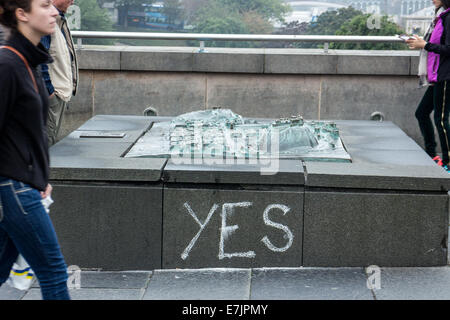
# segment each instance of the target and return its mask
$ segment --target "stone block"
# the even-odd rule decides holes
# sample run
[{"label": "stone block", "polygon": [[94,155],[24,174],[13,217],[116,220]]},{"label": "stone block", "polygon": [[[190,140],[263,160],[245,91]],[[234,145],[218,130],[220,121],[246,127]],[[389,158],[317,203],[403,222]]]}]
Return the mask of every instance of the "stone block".
[{"label": "stone block", "polygon": [[238,269],[229,269],[225,270],[211,269],[203,269],[199,270],[155,270],[148,287],[143,297],[143,300],[247,300],[250,294],[250,270]]},{"label": "stone block", "polygon": [[113,186],[91,183],[87,184],[54,183],[52,196],[55,202],[50,209],[50,214],[56,230],[63,254],[68,265],[76,265],[82,268],[100,268],[104,270],[151,270],[161,268],[162,206],[162,186],[158,185],[136,186],[123,184]]},{"label": "stone block", "polygon": [[[69,293],[72,300],[110,300],[140,300],[142,296],[142,290],[140,289],[98,289],[92,288],[94,289],[78,289],[70,290]],[[42,300],[40,289],[30,289],[26,294],[22,300]]]},{"label": "stone block", "polygon": [[370,120],[370,116],[376,111],[381,112],[385,115],[385,121],[391,121],[417,142],[421,144],[422,138],[414,113],[417,106],[422,98],[424,93],[423,89],[417,89],[417,79],[413,78],[394,76],[361,76],[357,77],[345,76],[335,76],[333,77],[325,77],[322,82],[320,115],[320,119],[359,120]]},{"label": "stone block", "polygon": [[337,74],[337,67],[338,57],[335,55],[329,55],[324,53],[308,54],[287,54],[286,52],[282,55],[279,51],[267,50],[265,57],[265,64],[264,73],[273,74]]},{"label": "stone block", "polygon": [[375,55],[340,54],[337,61],[337,73],[342,75],[349,74],[376,75],[410,75],[410,56],[405,56]]},{"label": "stone block", "polygon": [[209,189],[187,188],[170,186],[165,187],[164,191],[163,246],[163,268],[235,267],[240,268],[271,266],[286,267],[302,266],[303,194],[302,188],[290,188],[267,191],[249,190],[226,190],[216,186]]},{"label": "stone block", "polygon": [[373,300],[372,292],[366,286],[367,278],[362,268],[329,269],[325,268],[310,269],[306,268],[300,269],[253,269],[251,285],[252,290],[250,299],[253,300]]},{"label": "stone block", "polygon": [[[126,289],[142,289],[146,288],[152,274],[152,272],[136,271],[108,272],[110,271],[81,271],[79,276],[81,280],[79,284],[81,289],[95,288],[98,289],[115,289],[119,290]],[[35,281],[31,288],[39,288],[40,286],[39,281]]]},{"label": "stone block", "polygon": [[174,162],[174,160],[169,160],[164,169],[163,179],[167,182],[190,183],[205,183],[238,184],[261,184],[284,185],[295,185],[299,186],[304,185],[304,180],[303,163],[299,160],[294,160],[272,159],[269,163],[265,162],[262,164],[233,164],[229,165],[223,164],[218,164],[210,165],[205,163],[197,165],[195,164],[179,164]]},{"label": "stone block", "polygon": [[15,288],[13,288],[6,284],[5,284],[0,287],[0,300],[3,301],[8,300],[12,301],[15,300],[21,300],[26,293],[25,291],[19,290]]},{"label": "stone block", "polygon": [[[150,106],[156,109],[161,116],[175,116],[185,112],[194,111],[204,108],[205,104],[205,76],[201,74],[189,74],[154,72],[148,73],[128,71],[119,73],[96,72],[95,85],[95,114],[126,115],[143,115],[144,110]],[[120,92],[119,96],[116,91]]]},{"label": "stone block", "polygon": [[121,131],[145,131],[151,126],[153,117],[132,116],[118,115],[97,115],[87,120],[83,125],[78,128],[79,131]]},{"label": "stone block", "polygon": [[104,142],[94,142],[87,140],[76,140],[64,139],[51,147],[51,152],[54,157],[87,157],[110,158],[119,158],[128,150],[132,143],[126,142],[118,142],[114,141]]},{"label": "stone block", "polygon": [[305,267],[350,267],[375,265],[383,267],[441,266],[447,264],[448,208],[448,196],[435,194],[403,193],[367,193],[308,190],[305,193],[304,233],[303,260]]},{"label": "stone block", "polygon": [[193,53],[191,49],[190,52],[138,52],[123,51],[121,55],[121,70],[128,71],[153,71],[164,72],[168,71],[185,72],[189,72],[193,71]]},{"label": "stone block", "polygon": [[393,136],[389,137],[385,136],[345,136],[341,138],[345,146],[355,149],[374,150],[379,150],[416,151],[422,151],[415,141],[405,135],[398,137]]},{"label": "stone block", "polygon": [[419,55],[417,54],[418,55],[412,56],[410,57],[411,61],[410,63],[411,65],[410,71],[410,75],[415,76],[419,75],[418,74],[419,62]]},{"label": "stone block", "polygon": [[426,268],[382,268],[380,271],[380,290],[373,290],[377,300],[450,300],[450,288],[448,284],[450,281],[450,268],[448,267]]},{"label": "stone block", "polygon": [[[436,165],[428,155],[422,150],[380,150],[360,149],[349,147],[347,147],[347,151],[350,155],[354,163],[384,164],[403,166],[425,166],[429,167],[433,165]],[[442,168],[440,168],[442,172],[444,172]]]},{"label": "stone block", "polygon": [[[418,165],[391,164],[382,162],[376,163],[363,163],[356,161],[352,163],[332,163],[316,162],[306,161],[305,165],[307,173],[307,181],[306,185],[310,187],[361,189],[396,190],[405,190],[434,191],[439,192],[450,189],[450,180],[447,173],[433,163],[428,166]],[[385,160],[385,158],[380,156],[379,160]]]},{"label": "stone block", "polygon": [[236,53],[217,53],[209,51],[205,53],[193,53],[193,72],[216,72],[239,73],[263,73],[264,67],[264,54]]},{"label": "stone block", "polygon": [[65,157],[51,156],[51,162],[50,179],[55,180],[95,181],[155,182],[161,179],[163,169],[167,159],[163,158],[140,159],[120,158],[111,158],[81,157],[74,156],[72,157]]},{"label": "stone block", "polygon": [[370,138],[373,137],[386,137],[407,138],[408,136],[396,125],[392,121],[387,121],[379,122],[381,121],[359,120],[333,120],[336,124],[339,130],[340,136],[344,138],[348,136],[352,137],[357,136],[362,136]]},{"label": "stone block", "polygon": [[84,70],[120,70],[121,66],[121,52],[117,51],[110,51],[100,50],[87,49],[83,50],[77,50],[77,54],[79,66],[79,69]]},{"label": "stone block", "polygon": [[207,107],[210,108],[217,106],[229,108],[235,112],[245,117],[264,118],[271,118],[288,117],[301,114],[306,119],[317,119],[318,113],[320,82],[320,77],[293,76],[287,75],[280,76],[276,75],[268,75],[264,77],[253,75],[207,75]]}]

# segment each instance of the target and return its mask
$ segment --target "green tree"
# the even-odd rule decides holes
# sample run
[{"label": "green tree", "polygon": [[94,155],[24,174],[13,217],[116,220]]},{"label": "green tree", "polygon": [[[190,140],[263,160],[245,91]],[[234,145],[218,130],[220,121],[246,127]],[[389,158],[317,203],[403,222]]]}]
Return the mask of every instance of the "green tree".
[{"label": "green tree", "polygon": [[[222,33],[226,34],[269,33],[273,32],[273,20],[281,20],[289,8],[280,0],[208,0],[195,14],[192,18],[191,22],[194,26],[194,31],[201,33]],[[214,46],[223,46],[240,47],[247,46],[254,47],[260,45],[259,43],[239,42],[213,42],[207,44]],[[193,1],[191,0],[191,7]]]},{"label": "green tree", "polygon": [[309,25],[307,33],[311,35],[335,35],[338,30],[340,29],[343,24],[349,21],[355,17],[364,13],[351,7],[346,8],[341,8],[337,10],[327,11],[318,16],[317,20]]},{"label": "green tree", "polygon": [[[346,8],[341,8],[337,10],[327,11],[318,16],[316,21],[309,23],[302,23],[294,22],[289,24],[278,30],[277,34],[292,34],[315,35],[334,35],[341,27],[345,23],[349,21],[356,16],[363,14],[362,12],[351,7]],[[323,46],[322,44],[314,43],[282,43],[282,47],[311,48],[317,48]]]},{"label": "green tree", "polygon": [[183,12],[181,0],[164,0],[164,5],[162,13],[167,17],[167,23],[172,24],[179,24],[180,22],[183,18]]},{"label": "green tree", "polygon": [[[397,34],[403,34],[404,32],[398,25],[391,21],[388,16],[380,16],[377,18],[369,14],[363,14],[355,17],[349,21],[345,22],[336,33],[336,35],[349,35],[372,36],[393,36]],[[334,44],[330,47],[337,49],[350,49],[373,50],[406,50],[406,44],[371,43],[340,43],[338,44]],[[377,21],[371,21],[374,19],[380,19]]]},{"label": "green tree", "polygon": [[[77,0],[77,4],[80,8],[81,14],[81,30],[86,31],[113,31],[113,24],[109,14],[107,10],[100,7],[96,0]],[[99,44],[110,44],[113,42],[111,40],[91,39],[87,39],[83,41],[84,43]]]},{"label": "green tree", "polygon": [[284,17],[287,13],[291,11],[291,7],[282,0],[222,0],[224,4],[236,10],[242,14],[248,12],[254,12],[262,16],[263,18],[281,21],[284,21]]}]

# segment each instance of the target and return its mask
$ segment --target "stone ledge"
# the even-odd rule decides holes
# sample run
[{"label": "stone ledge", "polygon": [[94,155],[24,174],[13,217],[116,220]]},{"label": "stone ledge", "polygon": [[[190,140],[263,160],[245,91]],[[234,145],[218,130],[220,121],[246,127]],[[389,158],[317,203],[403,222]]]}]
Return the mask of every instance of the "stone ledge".
[{"label": "stone ledge", "polygon": [[198,48],[186,47],[135,47],[85,46],[77,51],[80,58],[80,70],[117,70],[140,71],[169,72],[242,73],[271,74],[335,74],[342,75],[346,74],[375,75],[414,75],[418,65],[418,52],[410,51],[331,50],[327,53],[321,50],[313,49],[247,49],[225,48],[206,48],[206,52],[199,53]]}]

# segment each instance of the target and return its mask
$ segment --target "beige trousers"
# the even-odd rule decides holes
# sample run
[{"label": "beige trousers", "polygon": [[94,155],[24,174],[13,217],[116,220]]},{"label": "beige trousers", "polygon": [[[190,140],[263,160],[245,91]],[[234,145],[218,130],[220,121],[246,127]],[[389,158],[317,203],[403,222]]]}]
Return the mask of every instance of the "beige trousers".
[{"label": "beige trousers", "polygon": [[49,147],[53,145],[57,142],[58,135],[61,125],[63,118],[64,113],[68,103],[64,101],[55,95],[53,95],[49,100],[49,107],[48,114],[47,127],[48,141]]}]

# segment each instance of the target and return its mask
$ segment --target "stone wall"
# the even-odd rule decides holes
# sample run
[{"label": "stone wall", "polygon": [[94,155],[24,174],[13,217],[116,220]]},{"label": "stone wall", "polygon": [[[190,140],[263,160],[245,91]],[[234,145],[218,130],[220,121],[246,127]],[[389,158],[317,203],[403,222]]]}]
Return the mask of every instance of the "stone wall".
[{"label": "stone wall", "polygon": [[148,106],[156,108],[160,116],[173,116],[195,110],[216,107],[229,108],[242,116],[272,118],[301,114],[307,119],[340,120],[368,120],[374,111],[385,113],[386,119],[395,123],[419,144],[423,143],[414,113],[425,89],[418,89],[417,67],[418,63],[418,52],[402,51],[329,51],[301,49],[250,49],[208,48],[206,53],[199,53],[198,48],[158,47],[112,47],[86,46],[78,50],[80,66],[80,87],[77,96],[73,98],[62,129],[60,139],[77,128],[94,115],[141,115]]}]

